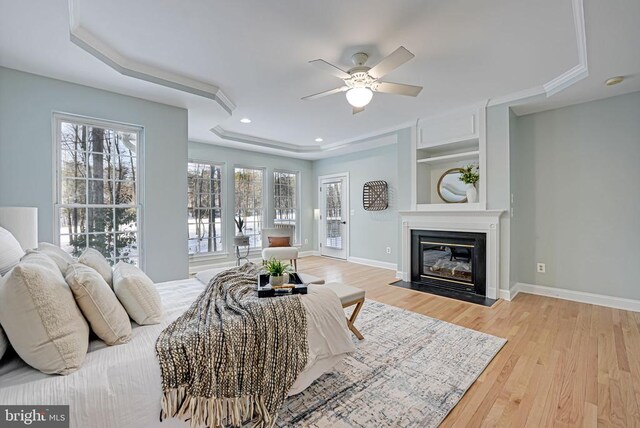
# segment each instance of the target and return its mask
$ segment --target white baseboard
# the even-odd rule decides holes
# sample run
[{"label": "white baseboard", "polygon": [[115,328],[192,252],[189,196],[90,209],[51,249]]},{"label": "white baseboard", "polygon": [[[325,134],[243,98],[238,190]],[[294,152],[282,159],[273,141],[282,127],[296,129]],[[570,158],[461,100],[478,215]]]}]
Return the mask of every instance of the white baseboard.
[{"label": "white baseboard", "polygon": [[519,283],[516,283],[514,286],[507,290],[501,289],[500,288],[498,297],[504,300],[509,301],[513,300],[518,293],[520,292]]},{"label": "white baseboard", "polygon": [[404,274],[403,276],[403,272],[397,271],[396,272],[395,277],[396,279],[403,280]]},{"label": "white baseboard", "polygon": [[369,266],[397,271],[397,264],[395,263],[384,262],[375,260],[356,257],[348,257],[346,261],[353,263],[365,265]]},{"label": "white baseboard", "polygon": [[298,257],[300,258],[314,256],[320,256],[320,252],[316,250],[311,250],[309,251],[305,251],[299,252]]},{"label": "white baseboard", "polygon": [[578,302],[637,312],[640,312],[640,300],[630,299],[591,293],[558,288],[524,283],[517,283],[511,290],[511,294],[510,298],[513,299],[518,292],[556,298]]}]

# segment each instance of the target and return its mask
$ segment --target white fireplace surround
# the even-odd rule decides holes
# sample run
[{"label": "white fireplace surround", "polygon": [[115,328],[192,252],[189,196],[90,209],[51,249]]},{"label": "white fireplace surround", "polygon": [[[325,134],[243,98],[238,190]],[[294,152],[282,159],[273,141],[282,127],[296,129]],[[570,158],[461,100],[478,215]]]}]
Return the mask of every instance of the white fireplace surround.
[{"label": "white fireplace surround", "polygon": [[404,211],[400,212],[402,220],[402,267],[401,276],[404,281],[410,281],[411,273],[411,230],[427,230],[484,233],[486,237],[486,297],[494,299],[498,299],[500,264],[500,217],[504,211],[498,210],[487,210],[469,211],[454,210],[450,211]]}]

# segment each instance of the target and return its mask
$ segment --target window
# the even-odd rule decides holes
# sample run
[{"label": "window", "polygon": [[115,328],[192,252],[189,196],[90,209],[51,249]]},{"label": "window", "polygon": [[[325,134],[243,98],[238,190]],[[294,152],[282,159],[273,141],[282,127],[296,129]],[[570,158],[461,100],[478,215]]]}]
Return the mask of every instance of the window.
[{"label": "window", "polygon": [[299,241],[299,234],[298,211],[299,207],[298,198],[298,174],[293,172],[278,171],[274,171],[274,191],[273,195],[274,201],[274,226],[277,227],[280,225],[289,225],[294,227],[294,239],[297,244]]},{"label": "window", "polygon": [[188,167],[188,250],[190,255],[213,253],[219,253],[224,251],[223,238],[222,202],[223,194],[222,190],[223,182],[223,166],[219,164],[196,162],[189,162]]},{"label": "window", "polygon": [[234,178],[235,180],[235,205],[236,219],[241,218],[244,222],[244,234],[250,237],[250,248],[258,248],[262,246],[261,237],[261,232],[263,221],[263,194],[264,186],[262,169],[246,168],[235,168]]},{"label": "window", "polygon": [[139,223],[141,216],[138,186],[140,174],[139,157],[141,129],[74,118],[56,116],[56,151],[57,155],[56,188],[56,222],[59,242],[62,248],[76,257],[87,248],[93,248],[99,251],[114,265],[119,260],[139,264]]}]

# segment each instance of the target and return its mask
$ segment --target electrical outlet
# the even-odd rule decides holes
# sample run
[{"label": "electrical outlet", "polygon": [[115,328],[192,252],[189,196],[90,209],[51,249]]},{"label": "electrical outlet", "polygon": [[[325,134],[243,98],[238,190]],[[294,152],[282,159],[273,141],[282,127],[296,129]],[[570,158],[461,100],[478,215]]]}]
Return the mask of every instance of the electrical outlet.
[{"label": "electrical outlet", "polygon": [[387,254],[391,254],[391,247],[386,247],[386,252]]},{"label": "electrical outlet", "polygon": [[305,245],[309,244],[308,243],[308,239],[305,239],[304,242]]},{"label": "electrical outlet", "polygon": [[540,273],[546,273],[546,265],[543,263],[537,263],[537,272]]}]

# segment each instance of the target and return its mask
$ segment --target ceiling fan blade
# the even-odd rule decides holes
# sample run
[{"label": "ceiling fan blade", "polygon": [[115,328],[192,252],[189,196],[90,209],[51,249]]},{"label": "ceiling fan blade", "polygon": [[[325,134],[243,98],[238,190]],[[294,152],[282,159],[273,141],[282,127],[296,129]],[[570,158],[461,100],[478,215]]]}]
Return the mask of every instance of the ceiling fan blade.
[{"label": "ceiling fan blade", "polygon": [[317,59],[315,60],[309,61],[309,63],[337,77],[343,79],[347,79],[351,78],[351,75],[337,67],[321,59]]},{"label": "ceiling fan blade", "polygon": [[402,95],[415,97],[420,93],[423,88],[424,87],[405,84],[394,83],[390,82],[379,82],[372,87],[374,91],[378,92]]},{"label": "ceiling fan blade", "polygon": [[365,110],[365,108],[363,107],[353,107],[352,112],[353,116],[354,115],[361,112]]},{"label": "ceiling fan blade", "polygon": [[368,74],[375,79],[379,79],[402,65],[414,57],[415,55],[402,46],[401,46],[368,71]]},{"label": "ceiling fan blade", "polygon": [[347,86],[344,86],[330,90],[307,96],[302,98],[304,100],[312,100],[320,98],[326,96],[346,91],[348,88]]}]

